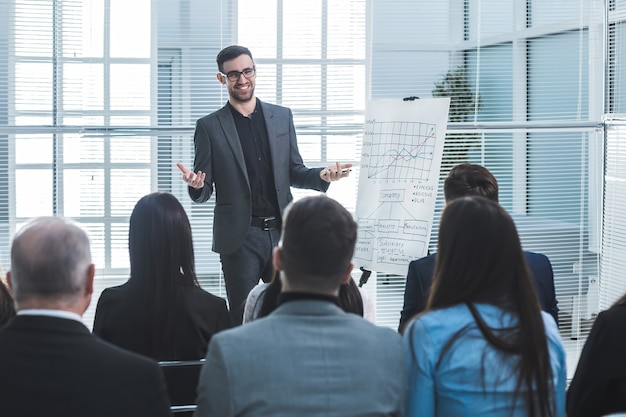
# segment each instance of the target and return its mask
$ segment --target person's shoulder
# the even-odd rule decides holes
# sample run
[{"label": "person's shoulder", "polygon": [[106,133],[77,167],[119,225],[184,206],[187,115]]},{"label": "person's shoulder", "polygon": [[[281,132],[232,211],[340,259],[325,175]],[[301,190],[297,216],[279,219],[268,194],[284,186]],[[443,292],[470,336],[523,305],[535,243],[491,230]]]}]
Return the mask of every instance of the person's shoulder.
[{"label": "person's shoulder", "polygon": [[98,301],[99,303],[108,302],[114,301],[124,297],[128,291],[128,282],[117,286],[109,287],[104,289],[99,297]]},{"label": "person's shoulder", "polygon": [[618,305],[610,307],[610,308],[599,313],[598,317],[596,318],[596,322],[601,322],[606,325],[611,326],[615,326],[616,328],[623,329],[626,325],[626,305]]},{"label": "person's shoulder", "polygon": [[103,290],[103,293],[111,294],[112,293],[118,293],[123,292],[127,290],[129,286],[129,282],[128,281],[124,283],[116,286],[108,287]]},{"label": "person's shoulder", "polygon": [[248,294],[248,298],[256,298],[268,288],[270,284],[262,282],[258,284],[254,287],[252,289]]},{"label": "person's shoulder", "polygon": [[401,347],[401,337],[398,332],[388,327],[377,325],[356,314],[350,313],[334,316],[332,326],[335,326],[335,330],[338,330],[347,335],[356,343],[370,346],[374,343],[380,343],[382,347],[391,343],[395,343]]},{"label": "person's shoulder", "polygon": [[200,287],[196,286],[190,287],[184,287],[183,292],[190,295],[201,299],[205,302],[216,304],[225,304],[225,299],[211,293]]},{"label": "person's shoulder", "polygon": [[291,110],[287,107],[259,100],[258,100],[264,112],[268,111],[273,112],[287,113]]},{"label": "person's shoulder", "polygon": [[427,311],[416,317],[413,321],[418,322],[420,326],[436,333],[449,333],[465,326],[473,321],[473,317],[467,306],[464,304],[458,304],[448,307]]},{"label": "person's shoulder", "polygon": [[203,123],[210,123],[215,119],[222,113],[230,111],[228,107],[228,103],[222,107],[198,119],[197,120],[197,124]]},{"label": "person's shoulder", "polygon": [[533,264],[550,264],[549,258],[545,255],[541,253],[532,252],[526,251],[524,251],[524,254],[527,261],[530,266],[533,266]]},{"label": "person's shoulder", "polygon": [[432,254],[421,258],[416,259],[410,262],[408,269],[408,277],[413,279],[418,278],[427,280],[432,279],[432,274],[433,276],[436,260],[436,254]]},{"label": "person's shoulder", "polygon": [[565,351],[560,333],[557,325],[553,317],[548,313],[544,311],[541,311],[541,315],[543,320],[546,336],[548,342],[549,350],[557,352],[563,361],[565,356]]},{"label": "person's shoulder", "polygon": [[547,334],[560,334],[559,331],[558,327],[552,315],[542,310],[541,313],[542,318],[544,325]]},{"label": "person's shoulder", "polygon": [[410,262],[410,266],[414,268],[417,268],[422,267],[426,265],[433,265],[436,261],[436,254],[434,253],[414,260]]}]

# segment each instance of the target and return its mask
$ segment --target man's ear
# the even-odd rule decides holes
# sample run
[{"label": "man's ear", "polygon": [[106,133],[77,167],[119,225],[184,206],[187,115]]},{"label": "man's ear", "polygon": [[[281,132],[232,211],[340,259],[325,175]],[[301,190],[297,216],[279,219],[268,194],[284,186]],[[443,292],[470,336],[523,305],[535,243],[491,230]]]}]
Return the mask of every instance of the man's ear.
[{"label": "man's ear", "polygon": [[281,248],[277,246],[278,247],[274,247],[273,252],[272,261],[273,259],[273,264],[275,271],[282,271],[283,269],[282,261],[281,256],[282,258],[282,252]]},{"label": "man's ear", "polygon": [[93,285],[95,273],[95,266],[94,264],[90,264],[87,271],[87,275],[85,283],[85,296],[91,296],[93,293]]},{"label": "man's ear", "polygon": [[226,80],[222,74],[218,72],[216,75],[217,80],[222,84],[224,85],[226,84]]},{"label": "man's ear", "polygon": [[10,270],[6,272],[6,277],[7,285],[12,294],[13,291],[13,288],[11,276]]},{"label": "man's ear", "polygon": [[82,316],[89,306],[90,305],[93,293],[93,285],[95,273],[95,268],[94,264],[90,264],[86,272],[85,283],[85,287],[83,295],[77,308],[81,309],[76,312]]},{"label": "man's ear", "polygon": [[352,280],[351,273],[354,267],[354,264],[352,263],[351,262],[345,274],[342,278],[341,283],[343,284],[347,283],[351,278]]}]

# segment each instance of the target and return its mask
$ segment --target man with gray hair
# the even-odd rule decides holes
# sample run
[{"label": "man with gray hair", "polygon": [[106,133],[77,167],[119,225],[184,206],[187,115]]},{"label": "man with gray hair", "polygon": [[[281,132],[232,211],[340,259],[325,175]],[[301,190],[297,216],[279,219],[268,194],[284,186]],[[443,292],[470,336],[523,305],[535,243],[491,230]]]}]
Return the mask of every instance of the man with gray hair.
[{"label": "man with gray hair", "polygon": [[0,408],[2,415],[13,416],[134,416],[171,416],[163,376],[157,364],[151,360],[115,347],[93,336],[82,322],[82,315],[91,302],[95,267],[92,263],[88,237],[82,229],[68,220],[58,217],[42,217],[29,222],[14,237],[11,250],[11,268],[7,275],[7,280],[15,299],[17,314],[0,332]]}]

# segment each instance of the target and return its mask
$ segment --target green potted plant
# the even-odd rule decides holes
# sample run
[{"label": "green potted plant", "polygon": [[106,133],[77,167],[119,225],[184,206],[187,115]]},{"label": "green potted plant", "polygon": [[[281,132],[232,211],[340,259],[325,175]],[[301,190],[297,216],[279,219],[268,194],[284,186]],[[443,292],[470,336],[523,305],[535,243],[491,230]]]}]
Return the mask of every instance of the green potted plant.
[{"label": "green potted plant", "polygon": [[[435,86],[432,92],[432,97],[451,97],[448,122],[467,122],[469,118],[480,106],[480,96],[475,94],[468,81],[466,69],[460,66],[449,70],[441,81],[435,82]],[[480,146],[481,138],[479,134],[455,133],[450,133],[446,135],[444,146],[444,150],[441,167],[441,173],[444,177],[454,165],[468,161],[468,153],[470,149]]]}]

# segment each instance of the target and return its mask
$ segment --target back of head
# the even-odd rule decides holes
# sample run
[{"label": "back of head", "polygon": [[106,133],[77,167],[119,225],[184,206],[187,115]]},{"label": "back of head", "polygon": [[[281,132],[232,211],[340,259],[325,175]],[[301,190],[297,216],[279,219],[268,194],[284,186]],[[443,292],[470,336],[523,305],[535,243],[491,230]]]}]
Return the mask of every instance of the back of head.
[{"label": "back of head", "polygon": [[142,197],[137,203],[130,217],[129,234],[129,249],[131,269],[131,279],[137,284],[148,287],[162,286],[167,287],[169,281],[178,280],[178,283],[184,282],[190,285],[196,282],[192,236],[191,227],[186,212],[176,197],[168,193],[156,192]]},{"label": "back of head", "polygon": [[433,286],[429,304],[431,308],[443,307],[465,302],[486,302],[499,305],[512,302],[512,292],[517,290],[516,285],[519,280],[528,280],[528,274],[517,231],[513,221],[506,211],[497,203],[484,197],[475,196],[456,199],[448,204],[443,213],[439,230],[438,248]]},{"label": "back of head", "polygon": [[321,195],[302,199],[292,204],[288,209],[284,219],[280,251],[280,256],[286,277],[289,283],[299,287],[321,292],[336,291],[341,284],[343,278],[351,269],[351,260],[354,253],[357,233],[357,225],[352,216],[343,206],[333,199]]},{"label": "back of head", "polygon": [[444,183],[444,194],[446,202],[448,203],[458,198],[469,196],[482,196],[498,203],[498,185],[497,181],[491,172],[481,165],[471,164],[466,163],[457,165],[451,169]]},{"label": "back of head", "polygon": [[89,240],[85,232],[76,224],[60,217],[42,217],[29,222],[15,235],[11,250],[11,260],[10,281],[14,297],[18,307],[22,303],[35,299],[44,304],[71,303],[82,295],[85,288],[88,271],[91,267],[91,257]]},{"label": "back of head", "polygon": [[247,55],[254,61],[251,53],[249,49],[245,47],[237,45],[232,45],[227,47],[226,47],[219,52],[216,58],[217,65],[220,72],[224,73],[223,63],[234,59],[243,54]]}]

